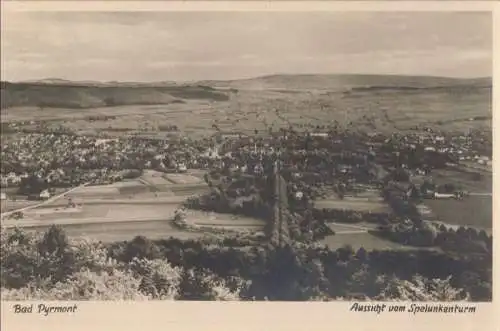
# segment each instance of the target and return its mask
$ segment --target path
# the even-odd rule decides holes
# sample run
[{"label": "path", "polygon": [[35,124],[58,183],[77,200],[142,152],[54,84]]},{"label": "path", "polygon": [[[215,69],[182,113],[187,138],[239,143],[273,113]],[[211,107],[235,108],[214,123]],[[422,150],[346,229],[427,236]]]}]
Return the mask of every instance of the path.
[{"label": "path", "polygon": [[472,193],[467,194],[470,196],[492,196],[492,193],[491,192],[487,192],[481,193],[474,192]]}]

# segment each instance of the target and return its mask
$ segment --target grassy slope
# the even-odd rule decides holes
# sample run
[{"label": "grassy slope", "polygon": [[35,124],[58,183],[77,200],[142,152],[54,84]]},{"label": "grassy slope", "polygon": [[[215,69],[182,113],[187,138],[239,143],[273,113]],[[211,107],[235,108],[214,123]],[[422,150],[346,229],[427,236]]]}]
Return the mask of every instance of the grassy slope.
[{"label": "grassy slope", "polygon": [[61,108],[86,108],[143,104],[168,104],[174,102],[180,102],[184,99],[204,99],[218,101],[224,101],[229,100],[227,94],[213,88],[258,89],[300,89],[333,90],[370,87],[397,88],[409,88],[478,87],[491,86],[491,79],[487,78],[477,79],[459,79],[436,77],[363,75],[272,75],[250,79],[227,81],[204,81],[191,84],[161,83],[127,83],[71,82],[63,80],[53,79],[31,82],[11,83],[3,81],[1,85],[2,101],[2,108],[25,106]]},{"label": "grassy slope", "polygon": [[28,83],[14,83],[2,82],[1,88],[2,98],[2,108],[19,107],[69,108],[76,109],[112,106],[155,104],[166,104],[183,102],[183,100],[200,99],[219,101],[224,101],[228,99],[226,94],[212,89],[208,87],[198,86],[137,85],[119,84],[114,85],[92,84],[87,85],[79,83],[72,84],[59,82],[53,83],[42,82]]}]

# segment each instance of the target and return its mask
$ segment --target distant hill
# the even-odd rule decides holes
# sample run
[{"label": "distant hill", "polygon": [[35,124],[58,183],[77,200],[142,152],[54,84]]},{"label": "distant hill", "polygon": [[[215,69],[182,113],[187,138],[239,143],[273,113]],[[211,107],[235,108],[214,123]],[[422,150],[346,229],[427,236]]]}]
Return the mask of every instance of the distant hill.
[{"label": "distant hill", "polygon": [[1,108],[21,107],[70,108],[78,109],[99,107],[133,105],[152,105],[176,103],[182,103],[186,100],[198,99],[205,100],[224,101],[229,99],[224,91],[217,91],[207,86],[185,86],[169,84],[148,84],[126,83],[121,84],[90,82],[74,82],[50,79],[42,81],[15,83],[1,82]]},{"label": "distant hill", "polygon": [[20,82],[1,82],[2,108],[21,107],[71,108],[78,109],[98,107],[130,105],[155,105],[175,103],[182,103],[188,100],[202,100],[225,101],[230,99],[226,89],[241,90],[297,90],[302,91],[313,90],[334,91],[357,90],[397,90],[416,89],[471,88],[492,87],[492,78],[464,79],[420,76],[373,75],[313,74],[309,75],[303,74],[283,75],[279,74],[247,79],[222,81],[212,80],[184,83],[169,81],[150,83],[118,82],[102,82],[84,81],[76,82],[55,78],[34,81]]},{"label": "distant hill", "polygon": [[492,78],[486,78],[464,79],[455,78],[422,76],[380,75],[333,74],[297,74],[293,75],[281,74],[246,79],[225,81],[202,81],[198,84],[221,88],[250,89],[264,90],[273,89],[312,90],[348,90],[354,88],[432,88],[455,87],[492,87]]}]

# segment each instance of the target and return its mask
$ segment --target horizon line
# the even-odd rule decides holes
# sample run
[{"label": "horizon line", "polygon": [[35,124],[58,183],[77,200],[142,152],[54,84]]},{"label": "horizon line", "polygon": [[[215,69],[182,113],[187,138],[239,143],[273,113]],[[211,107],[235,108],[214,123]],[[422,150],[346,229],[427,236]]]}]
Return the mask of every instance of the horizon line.
[{"label": "horizon line", "polygon": [[98,83],[102,84],[119,83],[131,83],[144,84],[165,83],[169,82],[174,83],[194,83],[206,81],[211,81],[226,82],[257,79],[266,78],[277,76],[373,76],[400,77],[431,78],[457,80],[466,80],[493,79],[493,75],[487,76],[478,76],[466,77],[448,76],[412,74],[391,74],[359,73],[272,73],[255,76],[227,79],[204,79],[174,80],[151,81],[131,80],[99,80],[85,79],[77,80],[57,77],[35,78],[31,79],[15,80],[1,79],[1,82],[16,83],[42,83],[45,81],[56,80],[72,83]]}]

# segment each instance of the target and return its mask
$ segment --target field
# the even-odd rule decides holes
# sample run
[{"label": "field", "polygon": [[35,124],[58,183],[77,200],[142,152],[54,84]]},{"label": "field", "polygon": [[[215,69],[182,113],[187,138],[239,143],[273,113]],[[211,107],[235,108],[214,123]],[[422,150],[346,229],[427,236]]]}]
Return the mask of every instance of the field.
[{"label": "field", "polygon": [[368,233],[351,233],[347,234],[339,234],[328,236],[320,242],[327,245],[330,249],[336,249],[348,245],[352,246],[354,250],[356,250],[362,247],[367,250],[386,250],[399,250],[416,249],[410,246],[401,245],[378,237]]},{"label": "field", "polygon": [[165,178],[165,174],[161,172],[150,170],[145,170],[144,173],[140,178],[144,183],[153,186],[159,186],[172,184],[172,182]]},{"label": "field", "polygon": [[465,198],[462,200],[431,200],[425,201],[425,204],[429,206],[437,218],[439,220],[445,223],[456,225],[470,226],[485,229],[492,229],[492,225],[493,221],[492,216],[492,196],[471,196]]},{"label": "field", "polygon": [[335,223],[337,222],[331,223],[330,222],[326,225],[336,233],[351,233],[366,232],[369,230],[375,230],[377,227],[377,225],[372,223],[361,222],[353,224]]},{"label": "field", "polygon": [[26,207],[37,204],[39,202],[38,201],[18,200],[4,200],[6,201],[2,201],[1,210],[2,213],[23,208]]},{"label": "field", "polygon": [[170,190],[174,195],[179,196],[189,196],[199,194],[206,193],[209,189],[207,185],[203,183],[204,184],[183,185],[178,185],[172,186],[171,185]]},{"label": "field", "polygon": [[[17,225],[31,230],[45,228],[52,224],[57,224],[68,230],[70,236],[82,236],[89,235],[97,239],[105,241],[132,239],[135,235],[147,235],[153,238],[165,238],[171,236],[182,238],[194,238],[200,235],[173,228],[168,224],[175,214],[175,210],[179,208],[188,196],[205,191],[207,187],[200,177],[187,174],[176,174],[170,177],[176,179],[179,183],[164,178],[165,174],[157,172],[148,171],[138,180],[125,181],[106,185],[83,187],[72,192],[66,197],[55,200],[33,209],[25,211],[23,219],[19,220],[10,219],[3,221],[4,225],[11,226]],[[265,222],[255,219],[225,214],[206,213],[192,211],[188,212],[188,220],[192,225],[217,229],[229,229],[237,231],[257,231],[263,228]],[[67,198],[71,199],[77,206],[69,208]],[[101,229],[108,229],[114,233],[100,233]],[[154,225],[158,226],[158,232],[154,232]]]},{"label": "field", "polygon": [[186,222],[191,225],[215,228],[218,229],[227,229],[235,231],[244,231],[251,230],[256,231],[261,230],[264,226],[265,222],[261,220],[249,217],[227,214],[223,214],[211,212],[205,212],[188,210],[186,216]]},{"label": "field", "polygon": [[335,249],[348,245],[352,246],[356,250],[362,247],[368,250],[372,250],[377,249],[381,250],[388,249],[414,249],[411,247],[392,242],[373,235],[368,232],[370,230],[374,230],[377,226],[374,224],[359,223],[353,224],[329,223],[328,225],[335,233],[334,235],[328,236],[322,240],[320,242],[329,246],[330,248]]},{"label": "field", "polygon": [[99,197],[103,198],[108,197],[116,197],[120,195],[120,188],[111,184],[111,185],[88,186],[77,190],[67,195],[68,197],[75,198],[81,198],[88,197],[86,198],[95,197]]},{"label": "field", "polygon": [[[163,221],[142,221],[138,222],[129,221],[125,222],[74,224],[62,225],[62,227],[69,237],[86,237],[105,242],[113,242],[126,240],[130,240],[137,236],[144,236],[151,239],[165,239],[172,237],[183,239],[194,239],[202,237],[203,233],[188,232],[176,229],[169,222]],[[42,231],[46,230],[46,226],[34,227],[26,228],[26,231]]]},{"label": "field", "polygon": [[203,180],[199,177],[187,174],[166,174],[165,173],[164,178],[176,184],[196,184],[203,183]]},{"label": "field", "polygon": [[493,221],[492,209],[493,205],[492,199],[492,195],[485,195],[492,193],[492,188],[493,184],[491,172],[481,172],[481,180],[475,180],[474,176],[471,172],[467,172],[450,170],[439,170],[433,172],[433,180],[438,184],[453,183],[472,194],[462,200],[425,200],[425,204],[431,209],[435,218],[447,224],[469,226],[485,229],[491,229]]},{"label": "field", "polygon": [[369,212],[378,213],[389,212],[389,208],[384,202],[377,198],[376,200],[371,198],[346,198],[342,200],[333,198],[317,200],[314,203],[315,208],[322,209],[322,208],[331,209],[348,210],[364,212]]},{"label": "field", "polygon": [[465,190],[470,192],[483,193],[491,193],[493,184],[492,173],[484,171],[480,172],[481,176],[480,180],[475,180],[474,176],[474,172],[469,172],[450,170],[434,170],[432,173],[432,178],[436,184],[440,184],[453,183],[461,187]]},{"label": "field", "polygon": [[165,203],[152,201],[143,203],[133,201],[120,203],[114,203],[111,201],[108,203],[94,201],[94,203],[84,205],[76,208],[54,207],[46,207],[33,209],[25,212],[24,218],[18,222],[26,224],[39,221],[44,222],[52,221],[65,223],[84,222],[98,222],[102,221],[109,222],[133,220],[148,220],[167,219],[173,217],[175,209],[179,207],[177,203]]}]

